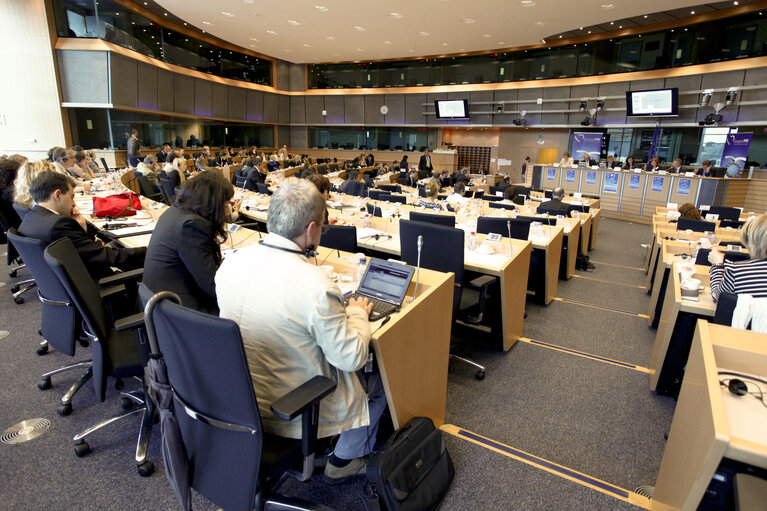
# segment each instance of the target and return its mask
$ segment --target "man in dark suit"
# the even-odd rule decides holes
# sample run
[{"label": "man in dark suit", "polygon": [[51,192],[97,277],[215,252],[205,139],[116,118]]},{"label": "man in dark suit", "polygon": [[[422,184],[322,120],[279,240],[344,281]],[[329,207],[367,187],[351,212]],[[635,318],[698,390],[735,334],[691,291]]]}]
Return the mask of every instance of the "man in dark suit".
[{"label": "man in dark suit", "polygon": [[710,160],[706,160],[701,163],[702,167],[696,171],[696,175],[704,177],[715,177],[716,173],[712,166],[712,162]]},{"label": "man in dark suit", "polygon": [[552,200],[542,203],[537,210],[538,213],[546,213],[552,215],[568,215],[569,211],[569,204],[561,202],[565,195],[565,190],[561,187],[555,187],[552,192]]},{"label": "man in dark suit", "polygon": [[122,270],[129,270],[143,267],[146,248],[125,248],[103,244],[95,238],[97,229],[87,223],[75,208],[74,193],[71,178],[55,172],[47,171],[38,175],[31,183],[30,192],[36,204],[34,208],[26,215],[19,228],[19,232],[25,236],[38,239],[47,245],[61,238],[70,238],[92,277],[96,280],[113,274],[111,267],[116,267]]},{"label": "man in dark suit", "polygon": [[433,170],[429,149],[425,149],[423,154],[420,158],[418,168],[420,177],[423,173],[424,177],[430,175]]},{"label": "man in dark suit", "polygon": [[417,185],[418,177],[416,171],[412,170],[407,174],[405,178],[399,178],[398,181],[401,185],[415,188]]},{"label": "man in dark suit", "polygon": [[672,166],[668,169],[668,173],[674,173],[679,174],[683,172],[682,167],[682,160],[679,158],[677,158],[673,160]]},{"label": "man in dark suit", "polygon": [[509,176],[505,176],[502,181],[498,183],[499,184],[495,187],[500,191],[504,191],[511,186]]},{"label": "man in dark suit", "polygon": [[168,157],[171,152],[171,148],[169,144],[165,143],[161,148],[156,154],[156,156],[158,163],[166,163]]}]

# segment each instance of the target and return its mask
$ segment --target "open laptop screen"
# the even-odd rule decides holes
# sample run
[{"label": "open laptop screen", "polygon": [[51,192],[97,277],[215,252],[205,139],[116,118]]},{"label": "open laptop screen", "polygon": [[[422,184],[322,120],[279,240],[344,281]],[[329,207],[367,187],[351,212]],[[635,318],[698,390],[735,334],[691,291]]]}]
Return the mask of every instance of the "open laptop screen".
[{"label": "open laptop screen", "polygon": [[371,258],[365,273],[357,289],[358,293],[367,295],[382,300],[400,305],[402,304],[414,272],[414,268],[399,263],[391,262],[375,258]]}]

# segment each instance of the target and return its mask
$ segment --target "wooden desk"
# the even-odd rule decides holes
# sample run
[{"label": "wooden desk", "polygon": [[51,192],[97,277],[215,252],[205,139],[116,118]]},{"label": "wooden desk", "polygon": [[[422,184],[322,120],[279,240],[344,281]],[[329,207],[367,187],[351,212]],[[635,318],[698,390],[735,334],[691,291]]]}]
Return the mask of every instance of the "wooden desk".
[{"label": "wooden desk", "polygon": [[675,262],[671,267],[651,359],[650,390],[665,395],[676,395],[689,352],[696,320],[700,318],[708,319],[714,316],[716,308],[710,293],[709,266],[695,266],[694,278],[699,279],[704,287],[696,301],[685,299],[681,296],[681,287],[678,264]]},{"label": "wooden desk", "polygon": [[[752,404],[753,396],[736,397],[720,385],[718,371],[725,370],[767,378],[767,335],[712,324],[698,320],[684,378],[651,502],[651,510],[696,510],[716,470],[724,458],[767,469],[767,435],[764,426],[767,422],[767,409],[756,402],[756,408],[739,410]],[[737,412],[745,412],[748,420]]]}]

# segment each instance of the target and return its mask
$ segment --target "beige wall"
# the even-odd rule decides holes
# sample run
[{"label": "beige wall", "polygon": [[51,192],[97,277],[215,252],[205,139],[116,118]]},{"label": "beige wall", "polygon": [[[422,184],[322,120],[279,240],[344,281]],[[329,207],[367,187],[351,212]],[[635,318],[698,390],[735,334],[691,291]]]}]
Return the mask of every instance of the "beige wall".
[{"label": "beige wall", "polygon": [[20,153],[32,159],[46,155],[49,147],[66,145],[64,125],[55,73],[53,52],[46,17],[44,0],[0,0],[0,10],[3,20],[3,28],[0,32],[0,69],[4,69],[0,84],[0,153]]},{"label": "beige wall", "polygon": [[[569,129],[509,128],[500,130],[498,158],[512,160],[510,175],[513,183],[521,181],[521,168],[525,157],[529,156],[534,164],[538,160],[538,153],[541,148],[555,148],[558,152],[558,158],[561,158],[562,152],[566,150],[569,138]],[[543,135],[544,143],[540,145],[537,143],[538,135]],[[500,172],[509,172],[509,167],[501,167]]]}]

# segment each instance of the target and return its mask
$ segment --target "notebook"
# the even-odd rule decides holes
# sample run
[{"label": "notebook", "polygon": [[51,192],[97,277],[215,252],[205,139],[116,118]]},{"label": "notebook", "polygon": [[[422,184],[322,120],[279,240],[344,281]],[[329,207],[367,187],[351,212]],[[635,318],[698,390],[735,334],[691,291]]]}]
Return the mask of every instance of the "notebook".
[{"label": "notebook", "polygon": [[345,305],[352,298],[367,297],[373,304],[373,309],[369,317],[369,321],[376,321],[399,310],[404,300],[415,270],[411,267],[401,263],[388,261],[376,258],[371,258],[360,283],[356,291],[345,296]]}]

